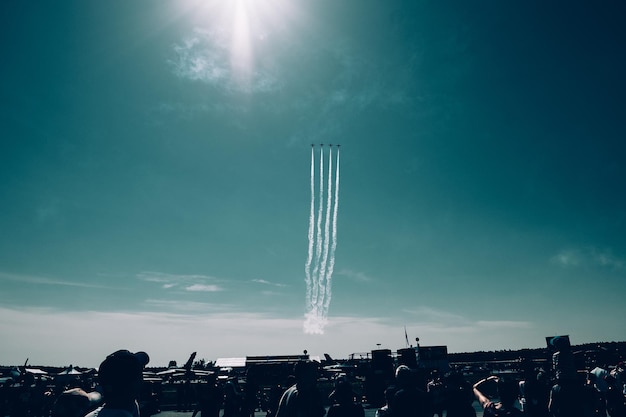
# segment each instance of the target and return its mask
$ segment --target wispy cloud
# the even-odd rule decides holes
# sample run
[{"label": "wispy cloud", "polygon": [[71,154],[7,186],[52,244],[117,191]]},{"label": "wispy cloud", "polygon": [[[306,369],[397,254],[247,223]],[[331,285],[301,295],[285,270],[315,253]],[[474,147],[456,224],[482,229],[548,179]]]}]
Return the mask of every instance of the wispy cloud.
[{"label": "wispy cloud", "polygon": [[495,320],[473,320],[469,317],[446,311],[432,308],[425,306],[414,309],[405,309],[404,311],[414,317],[411,322],[418,323],[426,323],[433,328],[446,329],[446,330],[455,329],[455,331],[478,331],[481,329],[500,329],[523,328],[532,328],[532,323],[525,321]]},{"label": "wispy cloud", "polygon": [[216,278],[211,276],[198,274],[174,274],[159,272],[149,271],[145,271],[137,274],[137,278],[147,281],[159,282],[176,281],[195,280],[202,279],[211,280],[215,280]]},{"label": "wispy cloud", "polygon": [[284,294],[276,291],[266,290],[262,290],[260,293],[265,296],[271,297],[276,296],[277,296]]},{"label": "wispy cloud", "polygon": [[561,251],[557,254],[552,257],[552,261],[564,267],[568,267],[577,266],[581,264],[581,253],[577,250],[568,249]]},{"label": "wispy cloud", "polygon": [[480,320],[475,322],[478,327],[492,329],[500,329],[504,328],[509,329],[515,328],[519,329],[523,329],[532,328],[532,323],[525,321],[512,321],[498,320],[488,321]]},{"label": "wispy cloud", "polygon": [[210,292],[217,292],[222,290],[219,286],[215,285],[198,284],[194,284],[186,287],[185,288],[186,291]]},{"label": "wispy cloud", "polygon": [[232,304],[199,302],[177,299],[148,299],[143,301],[144,307],[150,311],[171,312],[193,314],[204,314],[220,312],[221,313],[236,311],[238,307]]},{"label": "wispy cloud", "polygon": [[15,281],[15,282],[35,284],[55,286],[81,287],[86,288],[95,288],[102,289],[119,288],[99,284],[87,283],[78,281],[62,280],[39,276],[15,274],[0,272],[0,280]]},{"label": "wispy cloud", "polygon": [[[310,121],[309,126],[304,126],[292,140],[315,140],[315,136],[332,137],[341,134],[344,116],[338,116],[337,111],[359,112],[372,106],[385,108],[410,105],[414,102],[405,92],[406,85],[390,80],[388,76],[388,64],[376,62],[350,40],[337,38],[336,34],[319,34],[314,41],[307,37],[305,46],[298,37],[279,37],[271,39],[274,47],[252,60],[247,82],[241,83],[236,70],[231,67],[232,42],[230,30],[218,25],[212,29],[198,28],[172,46],[172,55],[167,62],[175,76],[186,80],[204,83],[213,90],[227,94],[242,92],[254,94],[281,93],[265,101],[264,108],[274,114],[279,115],[286,111],[300,113]],[[155,112],[161,114],[174,114],[185,119],[204,112],[219,112],[227,108],[232,112],[231,104],[223,100],[213,100],[202,104],[176,103],[162,103]],[[332,72],[316,70],[323,67],[333,68]],[[307,76],[307,82],[303,82],[303,75]],[[285,97],[294,97],[286,102]]]},{"label": "wispy cloud", "polygon": [[282,86],[278,79],[269,69],[262,66],[257,62],[254,67],[250,69],[250,82],[243,83],[239,82],[237,75],[231,66],[229,35],[223,30],[215,29],[211,30],[196,28],[193,34],[173,46],[173,52],[175,56],[168,61],[175,75],[181,78],[206,83],[218,89],[222,89],[226,91],[241,91],[255,93],[264,93],[279,90]]},{"label": "wispy cloud", "polygon": [[196,292],[213,292],[222,291],[223,287],[217,284],[224,281],[211,276],[195,274],[173,274],[158,272],[142,272],[136,275],[137,278],[144,281],[149,282],[159,283],[163,289],[174,289],[181,288],[187,291]]},{"label": "wispy cloud", "polygon": [[373,281],[373,279],[364,273],[359,271],[355,271],[348,269],[342,269],[338,271],[337,270],[337,275],[346,277],[354,281],[361,282],[368,282]]},{"label": "wispy cloud", "polygon": [[610,249],[601,249],[590,247],[588,248],[570,248],[562,250],[551,258],[552,262],[564,268],[589,267],[596,267],[607,268],[617,270],[622,270],[626,268],[626,259],[614,255]]},{"label": "wispy cloud", "polygon": [[264,285],[278,287],[286,287],[286,284],[279,283],[275,283],[262,279],[253,279],[252,282],[253,282]]}]

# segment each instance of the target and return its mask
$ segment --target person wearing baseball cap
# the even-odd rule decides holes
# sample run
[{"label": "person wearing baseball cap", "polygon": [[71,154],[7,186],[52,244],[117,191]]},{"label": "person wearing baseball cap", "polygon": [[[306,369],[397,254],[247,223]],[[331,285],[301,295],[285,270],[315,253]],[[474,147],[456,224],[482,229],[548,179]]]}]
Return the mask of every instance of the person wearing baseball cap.
[{"label": "person wearing baseball cap", "polygon": [[144,352],[133,353],[127,350],[119,350],[107,356],[100,366],[98,372],[98,381],[101,387],[104,403],[103,405],[90,413],[85,417],[139,417],[138,401],[143,380],[143,370],[149,361],[149,355]]}]

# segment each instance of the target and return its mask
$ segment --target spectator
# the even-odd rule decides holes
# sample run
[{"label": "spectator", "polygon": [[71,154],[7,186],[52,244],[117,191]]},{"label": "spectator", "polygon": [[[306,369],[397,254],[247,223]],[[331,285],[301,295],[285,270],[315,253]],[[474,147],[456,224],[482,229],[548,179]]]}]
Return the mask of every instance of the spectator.
[{"label": "spectator", "polygon": [[[484,411],[483,414],[484,417],[511,417],[522,416],[521,410],[513,406],[518,395],[518,384],[513,381],[508,380],[495,376],[491,376],[477,382],[473,387],[473,391],[476,397]],[[495,403],[483,392],[483,385],[489,381],[497,382],[497,391],[500,401]]]},{"label": "spectator", "polygon": [[98,373],[98,379],[102,389],[104,404],[87,415],[86,417],[130,417],[139,417],[139,412],[138,399],[140,394],[143,377],[143,368],[149,361],[149,356],[144,352],[131,353],[127,350],[118,350],[110,355],[101,363]]},{"label": "spectator", "polygon": [[563,379],[558,379],[551,389],[548,407],[551,417],[588,417],[592,413],[594,407],[590,406],[591,401],[583,385],[572,379],[567,378]]},{"label": "spectator", "polygon": [[560,336],[556,336],[550,340],[550,344],[554,347],[555,351],[552,356],[552,367],[554,379],[559,381],[570,380],[576,380],[576,370],[570,344],[568,338]]},{"label": "spectator", "polygon": [[244,408],[244,395],[238,381],[238,376],[234,370],[230,370],[228,379],[224,385],[224,408],[223,417],[240,417]]},{"label": "spectator", "polygon": [[375,417],[391,417],[391,412],[390,405],[392,401],[396,391],[395,386],[392,386],[387,388],[384,392],[386,403],[381,407],[376,410]]},{"label": "spectator", "polygon": [[294,366],[294,371],[296,383],[285,391],[281,398],[276,415],[276,417],[322,417],[326,415],[321,396],[317,388],[317,366],[314,362],[308,361],[300,361]]},{"label": "spectator", "polygon": [[473,406],[474,399],[474,395],[472,391],[472,386],[464,379],[462,373],[454,372],[445,379],[445,387],[446,417],[476,417],[476,412]]},{"label": "spectator", "polygon": [[80,388],[72,388],[61,393],[54,402],[51,413],[52,417],[82,417],[99,406],[102,401],[102,396],[99,392],[95,391],[88,393]]},{"label": "spectator", "polygon": [[201,417],[218,417],[223,401],[223,393],[216,383],[216,374],[211,374],[208,378],[207,384],[201,384],[200,386],[198,395],[199,399],[197,404],[192,414],[192,417],[196,417],[199,411]]},{"label": "spectator", "polygon": [[393,417],[430,417],[430,413],[431,409],[428,396],[424,388],[419,385],[415,378],[411,369],[404,365],[400,365],[396,370],[396,380],[398,389],[393,397],[391,405],[391,412]]},{"label": "spectator", "polygon": [[527,364],[527,367],[523,369],[523,380],[519,382],[519,402],[521,407],[521,411],[527,416],[532,417],[548,417],[548,404],[550,391],[550,387],[547,381],[547,375],[542,370],[534,369],[531,364]]},{"label": "spectator", "polygon": [[327,417],[364,417],[364,409],[360,403],[355,402],[355,396],[350,383],[346,378],[341,377],[336,380],[334,391],[330,394],[329,398],[332,398],[333,403],[328,410]]},{"label": "spectator", "polygon": [[444,403],[445,403],[444,396],[444,392],[445,390],[443,382],[440,377],[438,371],[434,370],[431,374],[431,377],[427,385],[427,391],[432,409],[430,415],[434,417],[436,415],[443,417]]}]

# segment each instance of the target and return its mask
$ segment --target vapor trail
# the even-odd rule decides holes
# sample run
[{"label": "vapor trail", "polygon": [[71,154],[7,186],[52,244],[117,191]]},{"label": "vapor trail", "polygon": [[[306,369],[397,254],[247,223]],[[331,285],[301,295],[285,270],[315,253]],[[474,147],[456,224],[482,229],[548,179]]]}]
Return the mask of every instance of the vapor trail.
[{"label": "vapor trail", "polygon": [[324,169],[323,171],[324,165],[323,146],[320,150],[319,189],[319,195],[317,223],[317,227],[315,255],[313,274],[313,279],[312,308],[317,309],[317,302],[320,291],[319,272],[320,274],[320,260],[322,252],[322,204],[324,192]]},{"label": "vapor trail", "polygon": [[332,195],[332,146],[329,151],[328,176],[327,195],[326,210],[324,220],[324,239],[322,243],[323,247],[323,254],[320,266],[319,281],[320,292],[318,300],[318,310],[321,314],[323,316],[325,302],[325,298],[329,290],[326,284],[326,272],[328,260],[330,239],[330,230]]},{"label": "vapor trail", "polygon": [[315,220],[315,214],[314,210],[315,204],[315,181],[314,166],[315,168],[314,159],[314,149],[312,146],[311,151],[311,161],[310,184],[311,193],[310,212],[309,220],[308,241],[308,253],[305,268],[306,296],[307,305],[306,307],[307,311],[311,311],[311,294],[312,290],[311,269],[311,265],[313,257],[314,234]]},{"label": "vapor trail", "polygon": [[[307,259],[305,265],[305,281],[307,286],[306,293],[307,298],[304,331],[310,334],[323,334],[327,319],[332,292],[331,282],[335,264],[335,255],[337,244],[337,224],[339,197],[339,170],[340,152],[338,147],[334,162],[332,148],[329,148],[328,154],[327,183],[325,188],[324,150],[321,146],[319,156],[319,167],[315,163],[316,156],[313,148],[311,152],[311,170],[310,174],[311,200],[309,216],[308,243]],[[319,186],[316,190],[316,171],[319,168]]]},{"label": "vapor trail", "polygon": [[337,245],[337,221],[339,198],[339,172],[340,152],[338,148],[336,160],[335,177],[334,201],[332,225],[332,244],[330,252],[330,261],[326,275],[326,292],[325,301],[323,309],[323,316],[327,318],[331,299],[331,291],[332,275],[334,270],[335,260],[335,253]]}]

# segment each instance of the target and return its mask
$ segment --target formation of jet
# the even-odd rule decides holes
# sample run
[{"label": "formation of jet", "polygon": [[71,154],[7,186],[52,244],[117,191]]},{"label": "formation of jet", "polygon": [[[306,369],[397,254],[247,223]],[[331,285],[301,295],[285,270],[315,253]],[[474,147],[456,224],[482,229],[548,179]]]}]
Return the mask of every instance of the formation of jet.
[{"label": "formation of jet", "polygon": [[[335,146],[339,148],[342,145],[339,144],[335,145]],[[315,144],[312,143],[311,146],[312,148],[315,147]],[[322,143],[320,143],[320,147],[322,147],[325,145]],[[332,144],[328,144],[329,147],[331,147],[334,145]]]}]

